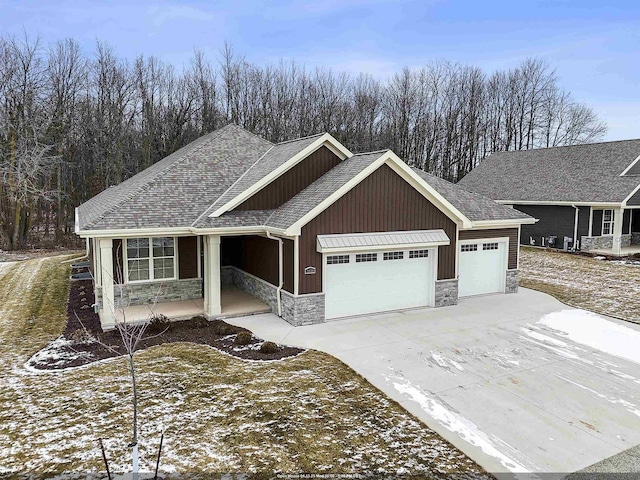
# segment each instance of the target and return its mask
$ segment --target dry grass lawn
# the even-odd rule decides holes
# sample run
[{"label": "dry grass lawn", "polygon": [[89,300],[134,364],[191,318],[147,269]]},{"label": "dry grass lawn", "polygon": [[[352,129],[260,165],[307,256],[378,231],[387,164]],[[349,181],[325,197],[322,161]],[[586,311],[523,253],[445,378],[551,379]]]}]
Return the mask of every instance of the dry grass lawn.
[{"label": "dry grass lawn", "polygon": [[[386,472],[392,475],[407,473],[426,478],[442,477],[445,472],[458,472],[469,478],[489,478],[476,464],[332,356],[312,351],[282,361],[264,362],[247,361],[225,355],[208,346],[180,343],[155,346],[136,355],[141,393],[140,443],[142,467],[152,469],[160,430],[166,431],[161,468],[167,478],[174,472],[195,475],[215,472],[360,473]],[[130,384],[123,359],[114,359],[67,371],[34,373],[23,368],[27,358],[63,331],[69,269],[59,258],[39,259],[8,265],[0,264],[0,401],[0,473],[33,472],[49,475],[59,472],[94,472],[103,470],[97,438],[104,438],[108,456],[116,473],[128,469],[131,410]]]},{"label": "dry grass lawn", "polygon": [[568,305],[635,322],[640,324],[640,264],[629,265],[618,261],[599,260],[589,257],[524,247],[521,248],[520,265],[521,271],[520,286],[535,289],[552,295]]}]

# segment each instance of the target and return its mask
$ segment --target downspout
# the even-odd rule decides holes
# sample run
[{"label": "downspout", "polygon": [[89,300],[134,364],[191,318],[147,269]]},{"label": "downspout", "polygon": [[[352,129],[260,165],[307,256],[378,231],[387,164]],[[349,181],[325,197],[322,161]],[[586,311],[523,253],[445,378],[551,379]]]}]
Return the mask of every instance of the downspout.
[{"label": "downspout", "polygon": [[88,258],[90,254],[90,243],[89,245],[90,239],[86,237],[86,248],[85,255],[60,262],[63,264],[73,262],[86,258]]},{"label": "downspout", "polygon": [[266,236],[270,239],[278,241],[279,245],[279,256],[279,284],[276,291],[277,301],[278,316],[282,317],[281,297],[281,293],[283,286],[283,242],[281,238],[272,236],[270,232],[266,231]]},{"label": "downspout", "polygon": [[574,204],[572,204],[572,206],[575,210],[574,231],[574,239],[572,249],[574,252],[577,251],[578,239],[577,237],[578,233],[579,208]]}]

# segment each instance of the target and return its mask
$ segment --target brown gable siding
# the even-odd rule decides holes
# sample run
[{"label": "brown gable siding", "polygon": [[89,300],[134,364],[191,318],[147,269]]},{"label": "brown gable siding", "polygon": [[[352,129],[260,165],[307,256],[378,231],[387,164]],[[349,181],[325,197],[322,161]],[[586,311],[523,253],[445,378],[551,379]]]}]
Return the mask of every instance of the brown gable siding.
[{"label": "brown gable siding", "polygon": [[[438,279],[455,278],[456,224],[412,187],[387,165],[383,165],[304,227],[299,242],[300,253],[300,294],[322,292],[322,255],[316,251],[316,235],[392,231],[443,229],[451,241],[451,245],[438,248]],[[304,269],[309,266],[316,267],[316,275],[304,275]]]},{"label": "brown gable siding", "polygon": [[274,209],[282,205],[338,164],[341,160],[324,145],[281,176],[236,207],[235,210],[267,210]]},{"label": "brown gable siding", "polygon": [[[239,236],[237,237],[223,237],[221,247],[221,262],[223,266],[228,265],[234,266],[277,287],[279,281],[278,250],[278,241],[260,236]],[[293,241],[283,239],[283,277],[284,282],[283,289],[293,294]]]},{"label": "brown gable siding", "polygon": [[459,231],[459,240],[472,240],[488,238],[509,237],[509,246],[508,269],[517,269],[518,247],[519,249],[518,240],[518,228],[506,228],[504,229],[467,230]]},{"label": "brown gable siding", "polygon": [[[638,190],[635,194],[631,196],[627,202],[628,205],[632,205],[635,206],[640,205],[640,190]],[[637,164],[639,169],[640,167],[640,162]]]},{"label": "brown gable siding", "polygon": [[198,237],[194,236],[189,236],[187,237],[178,237],[178,252],[178,261],[179,279],[190,279],[198,277],[198,260],[199,262],[197,244]]}]

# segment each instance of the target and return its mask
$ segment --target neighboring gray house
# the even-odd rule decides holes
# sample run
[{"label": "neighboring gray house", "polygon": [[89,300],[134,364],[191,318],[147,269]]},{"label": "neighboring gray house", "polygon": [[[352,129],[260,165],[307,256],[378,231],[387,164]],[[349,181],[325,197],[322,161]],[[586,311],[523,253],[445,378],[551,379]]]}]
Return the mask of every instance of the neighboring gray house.
[{"label": "neighboring gray house", "polygon": [[146,304],[159,300],[156,311],[175,318],[201,313],[211,318],[246,312],[239,297],[271,309],[295,326],[349,316],[402,309],[453,305],[463,296],[516,292],[518,285],[518,239],[521,225],[536,222],[529,216],[409,167],[390,150],[353,154],[328,133],[275,144],[231,124],[197,140],[117,186],[111,187],[76,208],[76,234],[88,240],[98,309],[104,327],[109,329],[126,310],[127,318],[144,317]]},{"label": "neighboring gray house", "polygon": [[521,244],[526,244],[593,251],[615,255],[622,255],[640,252],[640,139],[531,150],[493,153],[457,184],[539,219],[539,223],[522,226]]}]

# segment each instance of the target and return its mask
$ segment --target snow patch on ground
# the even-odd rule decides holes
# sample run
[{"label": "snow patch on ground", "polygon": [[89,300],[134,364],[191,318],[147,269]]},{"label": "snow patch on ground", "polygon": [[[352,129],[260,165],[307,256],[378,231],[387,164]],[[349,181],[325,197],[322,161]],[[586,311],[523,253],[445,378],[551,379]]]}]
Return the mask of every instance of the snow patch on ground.
[{"label": "snow patch on ground", "polygon": [[[385,379],[391,382],[396,390],[420,405],[421,409],[442,425],[448,430],[457,434],[465,441],[479,448],[486,454],[497,459],[509,472],[524,474],[541,469],[523,454],[496,436],[490,436],[481,431],[478,426],[458,413],[448,408],[444,403],[437,400],[435,396],[415,386],[405,378],[395,377]],[[520,457],[517,461],[511,457]]]},{"label": "snow patch on ground", "polygon": [[636,363],[640,363],[640,331],[611,321],[593,313],[583,310],[563,310],[543,316],[538,323],[558,332],[564,337],[572,341],[618,357],[626,359]]},{"label": "snow patch on ground", "polygon": [[88,352],[80,352],[67,349],[75,343],[60,336],[35,354],[26,362],[27,369],[40,365],[58,366],[67,364],[71,361],[81,358],[92,359],[92,354]]}]

